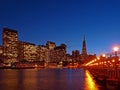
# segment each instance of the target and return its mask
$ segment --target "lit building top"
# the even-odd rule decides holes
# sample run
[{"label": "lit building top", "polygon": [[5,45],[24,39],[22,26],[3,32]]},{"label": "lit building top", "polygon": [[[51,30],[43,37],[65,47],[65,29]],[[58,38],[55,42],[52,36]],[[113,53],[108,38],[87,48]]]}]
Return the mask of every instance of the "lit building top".
[{"label": "lit building top", "polygon": [[16,30],[11,29],[7,28],[3,28],[3,32],[7,32],[18,33]]},{"label": "lit building top", "polygon": [[66,50],[66,45],[64,44],[59,45],[61,46],[57,46],[53,49],[57,50],[58,49],[62,49]]},{"label": "lit building top", "polygon": [[47,41],[46,45],[48,49],[53,49],[57,46],[56,45],[54,42],[48,41]]}]

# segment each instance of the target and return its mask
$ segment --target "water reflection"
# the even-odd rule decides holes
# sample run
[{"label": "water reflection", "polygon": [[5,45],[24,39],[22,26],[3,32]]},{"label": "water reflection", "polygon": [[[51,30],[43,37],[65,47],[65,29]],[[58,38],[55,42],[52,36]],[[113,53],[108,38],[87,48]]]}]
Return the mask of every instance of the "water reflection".
[{"label": "water reflection", "polygon": [[88,70],[86,70],[85,73],[85,78],[86,76],[85,81],[85,87],[89,90],[99,90],[98,87],[97,83],[96,85],[95,82],[92,77]]},{"label": "water reflection", "polygon": [[[86,69],[85,71],[82,69],[42,69],[38,70],[32,69],[21,69],[11,70],[7,69],[9,70],[0,70],[0,90],[98,90],[98,87],[98,86],[92,78],[90,74]],[[99,89],[99,90],[103,90],[104,89]]]},{"label": "water reflection", "polygon": [[30,70],[30,69],[26,70],[24,72],[23,82],[24,90],[32,90],[33,87],[35,90],[36,90],[37,86],[37,72],[33,69]]},{"label": "water reflection", "polygon": [[1,90],[8,90],[9,88],[12,89],[17,88],[18,84],[19,84],[16,78],[19,78],[17,77],[18,73],[17,72],[10,69],[6,69],[8,70],[1,70],[0,73],[0,78],[1,82],[0,80],[0,86]]}]

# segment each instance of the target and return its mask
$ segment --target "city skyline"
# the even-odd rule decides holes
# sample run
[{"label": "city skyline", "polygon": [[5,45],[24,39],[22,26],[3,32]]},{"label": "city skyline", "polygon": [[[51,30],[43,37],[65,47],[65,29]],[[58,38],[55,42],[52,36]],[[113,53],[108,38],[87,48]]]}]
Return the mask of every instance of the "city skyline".
[{"label": "city skyline", "polygon": [[39,61],[44,61],[48,63],[49,62],[53,62],[57,61],[56,62],[64,61],[66,60],[67,62],[66,57],[66,45],[64,44],[59,45],[61,46],[55,46],[57,45],[53,42],[47,41],[46,43],[46,47],[45,45],[41,45],[37,46],[33,43],[31,43],[23,41],[19,41],[18,35],[19,36],[18,32],[15,30],[10,29],[6,28],[3,28],[2,38],[3,42],[2,40],[2,46],[0,46],[1,48],[1,53],[0,53],[2,57],[0,57],[0,60],[3,61],[3,62],[11,65],[11,63],[20,62],[25,60],[26,61],[33,62],[37,61],[41,62]]},{"label": "city skyline", "polygon": [[86,46],[86,42],[85,37],[84,37],[82,49],[82,53],[80,54],[79,50],[74,50],[72,51],[72,55],[68,54],[66,51],[67,46],[63,43],[61,43],[58,47],[55,42],[48,41],[47,40],[46,45],[39,45],[37,46],[33,43],[22,41],[18,39],[19,35],[17,31],[12,29],[7,28],[3,28],[2,37],[2,46],[0,46],[0,62],[5,64],[11,66],[15,64],[16,66],[18,65],[14,63],[18,63],[19,66],[19,63],[25,62],[25,61],[30,63],[31,61],[33,67],[35,66],[34,63],[37,62],[43,62],[48,64],[49,63],[53,63],[60,64],[62,62],[61,64],[63,65],[65,65],[70,62],[74,63],[78,63],[81,64],[86,60],[90,59],[91,58],[96,58],[96,55],[91,55],[87,54]]},{"label": "city skyline", "polygon": [[[120,16],[119,18],[120,12],[120,7],[119,5],[120,1],[116,0],[117,1],[109,0],[111,1],[103,0],[80,1],[76,0],[72,1],[73,0],[54,0],[50,1],[48,0],[44,1],[40,0],[41,1],[35,0],[27,1],[21,0],[15,1],[17,0],[10,0],[12,1],[6,0],[2,0],[0,4],[0,9],[1,13],[0,18],[1,18],[0,23],[0,33],[2,33],[2,27],[6,27],[17,30],[19,33],[19,39],[22,40],[33,43],[37,45],[45,45],[46,41],[52,41],[56,43],[56,45],[61,45],[59,44],[64,43],[68,46],[67,48],[67,52],[70,53],[74,50],[79,50],[81,54],[82,50],[82,42],[85,34],[86,40],[86,45],[88,53],[89,54],[95,54],[99,55],[103,53],[105,53],[112,52],[112,48],[115,44],[116,45],[120,46],[120,39],[119,41],[120,35],[119,36],[120,30],[120,25],[119,27],[120,21]],[[2,46],[2,39],[0,39],[0,43]]]},{"label": "city skyline", "polygon": [[[46,41],[45,44],[39,44],[39,45],[36,45],[35,43],[32,42],[28,42],[28,41],[21,40],[18,38],[19,37],[19,32],[18,31],[10,28],[5,27],[3,28],[1,36],[2,36],[2,44],[1,45],[2,48],[4,44],[9,42],[10,45],[15,45],[16,43],[12,44],[13,42],[11,42],[11,39],[10,40],[4,39],[4,36],[6,38],[6,35],[7,35],[7,37],[9,37],[9,38],[13,38],[13,39],[16,38],[15,40],[17,40],[17,42],[19,42],[20,45],[19,47],[21,47],[22,44],[20,44],[20,43],[24,43],[24,44],[32,45],[37,47],[41,47],[42,46],[42,47],[46,47],[47,44],[48,42],[54,44],[56,48],[58,45],[56,45],[56,42],[53,42],[53,41]],[[86,49],[87,47],[86,47],[86,39],[85,39],[85,35],[82,42],[82,48],[81,48],[81,53],[80,53],[81,55],[85,55],[86,56],[87,55],[87,49]],[[13,36],[10,36],[10,37],[7,34],[6,35],[4,35],[5,32],[6,31],[7,33],[10,33],[10,34],[13,33]],[[71,54],[72,55],[72,52],[76,51],[76,50],[79,51],[79,50],[76,49],[72,50],[70,53],[66,52],[66,54]],[[65,43],[62,43],[62,42],[60,43],[62,45],[63,44],[65,45]],[[16,36],[13,38],[15,32]],[[88,54],[89,55],[90,53]],[[18,36],[16,37],[16,36]],[[6,50],[5,51],[6,52]],[[16,42],[16,41],[15,41]],[[67,47],[67,46],[66,46]],[[67,48],[66,48],[67,49]],[[11,52],[11,51],[10,51]]]}]

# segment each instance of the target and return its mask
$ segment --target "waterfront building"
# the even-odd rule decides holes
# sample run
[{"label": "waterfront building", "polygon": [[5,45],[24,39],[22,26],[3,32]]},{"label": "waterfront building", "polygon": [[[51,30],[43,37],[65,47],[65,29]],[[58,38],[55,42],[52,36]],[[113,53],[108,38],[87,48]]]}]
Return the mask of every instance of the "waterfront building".
[{"label": "waterfront building", "polygon": [[42,61],[49,62],[49,52],[47,51],[49,51],[47,47],[48,46],[43,45],[39,45],[37,50],[38,56],[38,61]]},{"label": "waterfront building", "polygon": [[53,62],[57,62],[57,63],[61,62],[66,61],[66,45],[65,44],[61,44],[61,45],[54,48],[54,50],[53,54],[54,52],[53,56],[54,58],[53,57]]},{"label": "waterfront building", "polygon": [[49,41],[47,41],[46,45],[49,50],[54,50],[54,49],[56,46],[57,45],[53,42]]},{"label": "waterfront building", "polygon": [[72,61],[75,62],[80,62],[80,54],[79,50],[73,50],[72,53]]},{"label": "waterfront building", "polygon": [[35,44],[27,42],[19,41],[19,48],[18,46],[19,50],[19,61],[25,60],[31,62],[38,60],[37,59],[37,55],[38,57],[37,52],[37,46]]},{"label": "waterfront building", "polygon": [[2,38],[3,42],[2,44],[3,50],[3,62],[7,64],[10,64],[18,61],[18,34],[16,30],[9,29],[7,28],[3,28]]},{"label": "waterfront building", "polygon": [[3,49],[2,51],[2,46],[0,46],[0,63],[4,62],[2,60]]},{"label": "waterfront building", "polygon": [[46,42],[46,46],[48,49],[48,60],[49,62],[53,62],[54,60],[54,49],[56,46],[55,42],[48,41]]},{"label": "waterfront building", "polygon": [[72,55],[68,54],[66,54],[66,58],[67,62],[72,62]]}]

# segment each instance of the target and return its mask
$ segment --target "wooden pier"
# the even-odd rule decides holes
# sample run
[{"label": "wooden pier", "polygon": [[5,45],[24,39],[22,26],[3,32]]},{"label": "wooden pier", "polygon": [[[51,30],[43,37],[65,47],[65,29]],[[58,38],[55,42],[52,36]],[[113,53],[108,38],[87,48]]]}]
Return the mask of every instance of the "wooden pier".
[{"label": "wooden pier", "polygon": [[92,75],[94,78],[95,79],[99,81],[104,83],[106,86],[108,88],[116,90],[119,88],[120,84],[120,59],[117,55],[117,57],[111,57],[107,58],[95,59],[88,62],[84,63],[83,68],[87,69]]}]

